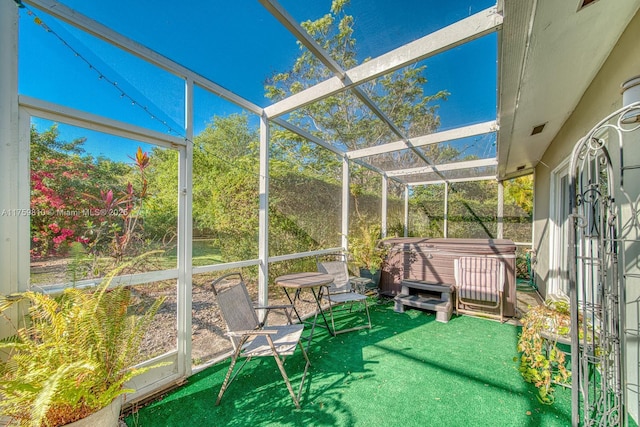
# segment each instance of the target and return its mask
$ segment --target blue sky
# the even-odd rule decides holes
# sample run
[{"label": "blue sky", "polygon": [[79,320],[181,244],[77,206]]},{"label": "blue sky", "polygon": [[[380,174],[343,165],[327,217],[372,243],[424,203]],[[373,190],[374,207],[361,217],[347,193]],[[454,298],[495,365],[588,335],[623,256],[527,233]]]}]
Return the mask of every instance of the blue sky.
[{"label": "blue sky", "polygon": [[[182,64],[260,106],[269,105],[263,90],[265,79],[274,73],[287,70],[300,52],[294,38],[256,1],[203,1],[180,3],[165,1],[113,1],[62,0],[65,4]],[[46,31],[23,8],[20,15],[20,62],[19,93],[165,132],[183,127],[183,82],[178,78],[52,18],[34,8],[30,8],[63,40]],[[440,104],[441,128],[446,129],[494,119],[496,108],[496,38],[494,34],[426,60],[428,83],[424,89],[430,94],[445,89],[452,93],[449,100]],[[377,56],[493,5],[490,1],[458,0],[352,0],[346,11],[355,17],[355,33],[360,59]],[[213,115],[224,115],[242,111],[232,104],[199,90],[196,94],[196,132],[202,130]],[[331,1],[325,0],[281,0],[281,4],[298,20],[316,19],[329,11]],[[126,142],[106,141],[92,134],[86,147],[95,153],[122,158],[129,149]],[[61,126],[65,139],[81,136],[86,131]],[[158,120],[150,118],[139,106],[144,105]],[[140,105],[133,104],[117,90],[122,90]],[[70,47],[81,55],[76,56]]]}]

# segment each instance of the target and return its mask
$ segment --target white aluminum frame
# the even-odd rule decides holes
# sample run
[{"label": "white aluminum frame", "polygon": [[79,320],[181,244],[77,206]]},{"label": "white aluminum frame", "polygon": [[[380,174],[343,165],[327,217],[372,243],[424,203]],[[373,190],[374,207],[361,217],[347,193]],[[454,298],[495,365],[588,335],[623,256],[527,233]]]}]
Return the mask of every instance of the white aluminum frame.
[{"label": "white aluminum frame", "polygon": [[[170,367],[154,370],[136,380],[140,396],[191,374],[191,331],[192,275],[254,265],[259,265],[259,303],[267,305],[268,263],[348,249],[349,189],[350,161],[382,174],[382,229],[386,233],[388,179],[405,185],[405,235],[407,231],[409,187],[423,183],[404,183],[401,178],[410,174],[497,165],[495,159],[434,166],[416,147],[497,131],[497,123],[492,121],[408,139],[376,104],[365,95],[358,85],[499,30],[502,24],[502,16],[492,7],[348,70],[343,70],[302,28],[276,0],[259,0],[295,37],[334,72],[335,76],[263,109],[195,72],[54,0],[23,0],[27,4],[42,11],[168,72],[183,79],[185,83],[185,137],[174,137],[144,128],[36,99],[17,95],[17,49],[18,15],[16,3],[7,1],[0,5],[0,63],[3,67],[0,79],[0,129],[10,142],[0,149],[0,201],[3,208],[17,209],[29,207],[29,123],[32,115],[173,149],[179,151],[178,232],[178,265],[176,269],[119,277],[114,283],[122,282],[140,284],[157,280],[176,279],[178,298],[178,341],[176,350],[160,357],[172,361]],[[260,117],[260,190],[258,258],[239,262],[199,267],[192,266],[192,188],[193,92],[196,85]],[[270,122],[281,126],[341,156],[343,160],[342,218],[342,247],[274,257],[268,257],[269,131]],[[286,113],[345,90],[352,90],[399,138],[397,142],[346,153],[281,118]],[[1,220],[2,240],[10,243],[0,246],[0,264],[10,280],[0,292],[13,292],[27,289],[29,277],[29,222],[27,216]],[[363,161],[363,157],[411,148],[425,163],[426,167],[386,172]],[[444,179],[440,181],[430,181],[423,184],[457,182],[496,178],[488,176],[453,179]],[[50,288],[51,293],[60,288]]]},{"label": "white aluminum frame", "polygon": [[[37,117],[97,131],[178,151],[178,225],[178,268],[113,277],[111,287],[121,284],[138,285],[165,280],[176,279],[177,307],[177,332],[178,336],[175,348],[151,360],[143,362],[140,367],[157,362],[170,362],[167,366],[144,373],[132,381],[132,386],[137,391],[127,397],[133,400],[167,386],[191,374],[191,275],[191,221],[185,218],[191,218],[191,191],[186,190],[191,187],[191,146],[186,144],[185,140],[122,122],[32,98],[19,96],[20,108],[21,150],[26,150],[26,155],[22,157],[19,169],[24,170],[27,176],[19,181],[20,192],[27,195],[25,203],[29,207],[29,180],[28,173],[30,169],[29,152],[30,126],[32,117]],[[26,249],[18,253],[20,276],[29,278],[29,237],[28,216],[23,216],[26,223],[26,235],[17,241],[19,245],[27,245]],[[58,284],[38,287],[42,292],[53,294],[61,292],[69,286],[92,287],[100,283],[102,278],[80,280],[75,283]]]},{"label": "white aluminum frame", "polygon": [[[410,138],[409,141],[412,147],[417,147],[445,142],[463,138],[481,135],[498,131],[498,126],[496,121],[490,121],[482,123],[434,133],[418,137]],[[404,140],[351,151],[347,153],[348,159],[358,159],[379,154],[402,150],[408,148],[407,144]]]}]

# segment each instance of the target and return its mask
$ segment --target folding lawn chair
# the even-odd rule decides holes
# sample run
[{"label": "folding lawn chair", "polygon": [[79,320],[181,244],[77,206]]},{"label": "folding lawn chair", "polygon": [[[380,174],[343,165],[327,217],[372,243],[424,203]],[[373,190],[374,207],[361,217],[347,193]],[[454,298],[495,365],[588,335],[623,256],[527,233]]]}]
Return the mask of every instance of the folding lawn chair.
[{"label": "folding lawn chair", "polygon": [[[266,309],[268,317],[269,310],[290,308],[291,306],[284,306],[254,307],[241,274],[237,273],[229,273],[215,280],[212,284],[213,292],[216,297],[219,308],[227,327],[227,335],[231,341],[234,351],[230,365],[216,401],[216,405],[220,404],[223,394],[249,360],[253,357],[273,356],[276,362],[291,396],[297,408],[300,408],[300,397],[310,362],[307,354],[300,340],[304,324],[292,324],[287,310],[286,312],[290,323],[286,325],[272,326],[259,322],[256,309]],[[294,353],[296,346],[300,347],[306,362],[298,393],[294,393],[291,383],[284,367],[285,357]],[[239,368],[232,377],[234,368],[239,357],[246,358]]]},{"label": "folding lawn chair", "polygon": [[[371,329],[371,323],[367,300],[367,296],[354,291],[353,286],[349,278],[348,268],[346,260],[339,260],[335,261],[317,261],[317,271],[334,276],[334,282],[330,285],[324,288],[326,291],[322,293],[322,298],[328,302],[329,315],[331,319],[331,326],[330,333],[335,336],[340,333],[363,329]],[[334,318],[334,309],[339,306],[344,306],[344,309],[348,308],[351,313],[354,303],[363,302],[366,315],[366,324],[346,329],[336,330]]]},{"label": "folding lawn chair", "polygon": [[[499,309],[500,322],[504,322],[502,297],[505,281],[504,263],[495,258],[471,257],[461,257],[454,261],[454,270],[456,285],[456,313],[462,313],[479,314],[470,308]],[[497,316],[486,313],[482,313],[493,317]]]}]

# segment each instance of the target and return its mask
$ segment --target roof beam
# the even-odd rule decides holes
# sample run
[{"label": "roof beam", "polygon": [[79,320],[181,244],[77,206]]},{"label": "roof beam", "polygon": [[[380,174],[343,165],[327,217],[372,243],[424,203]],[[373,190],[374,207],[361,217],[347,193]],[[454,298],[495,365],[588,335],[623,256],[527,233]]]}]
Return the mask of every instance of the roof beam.
[{"label": "roof beam", "polygon": [[266,108],[265,112],[269,118],[277,117],[309,104],[330,96],[388,73],[415,63],[498,30],[502,24],[502,16],[496,12],[496,7],[491,7],[471,16],[389,52],[346,71],[343,78],[337,76],[333,77],[280,101]]},{"label": "roof beam", "polygon": [[[498,127],[496,121],[489,121],[483,123],[467,126],[445,131],[430,134],[418,137],[410,138],[409,141],[412,147],[417,147],[445,142],[468,137],[480,135],[497,131]],[[348,152],[346,156],[350,159],[355,159],[407,149],[407,144],[405,140],[398,141]]]},{"label": "roof beam", "polygon": [[18,97],[20,106],[26,109],[29,114],[35,116],[76,126],[129,139],[133,139],[138,141],[170,148],[174,148],[187,145],[185,138],[164,133],[90,113],[67,107],[57,104],[23,95]]},{"label": "roof beam", "polygon": [[344,71],[340,65],[320,46],[316,42],[278,2],[274,0],[258,0],[262,5],[281,23],[317,58],[335,74],[341,79],[344,78]]},{"label": "roof beam", "polygon": [[24,2],[37,8],[63,21],[105,41],[153,64],[173,74],[186,79],[191,79],[198,85],[231,102],[255,114],[262,115],[262,108],[204,77],[151,49],[137,42],[118,33],[90,18],[54,0],[24,0]]},{"label": "roof beam", "polygon": [[391,171],[386,172],[387,176],[392,177],[412,175],[428,173],[435,173],[447,171],[467,169],[480,167],[495,166],[497,165],[497,161],[494,157],[490,159],[483,159],[459,162],[434,166],[430,165],[421,167]]},{"label": "roof beam", "polygon": [[496,175],[486,175],[484,176],[458,178],[448,179],[446,182],[441,180],[427,181],[406,183],[406,185],[413,187],[414,186],[431,185],[438,184],[466,182],[474,181],[473,182],[477,181],[496,180]]}]

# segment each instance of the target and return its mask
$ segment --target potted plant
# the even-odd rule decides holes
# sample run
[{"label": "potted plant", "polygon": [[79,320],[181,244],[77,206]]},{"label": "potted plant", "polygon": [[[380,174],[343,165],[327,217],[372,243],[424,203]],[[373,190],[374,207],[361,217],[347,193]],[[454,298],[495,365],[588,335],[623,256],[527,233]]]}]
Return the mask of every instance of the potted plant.
[{"label": "potted plant", "polygon": [[[571,325],[569,303],[561,300],[547,300],[545,303],[531,309],[521,318],[522,328],[516,349],[521,353],[519,369],[525,381],[532,383],[538,388],[538,400],[545,404],[552,404],[554,400],[553,394],[554,390],[553,384],[569,384],[572,375],[567,366],[567,354],[570,350],[570,335]],[[579,326],[580,336],[583,328]]]},{"label": "potted plant", "polygon": [[381,244],[381,228],[378,224],[373,225],[363,222],[355,235],[349,237],[349,251],[351,263],[359,270],[360,277],[370,278],[377,287],[380,277],[380,273],[388,250]]},{"label": "potted plant", "polygon": [[[0,342],[0,349],[7,355],[0,363],[0,415],[9,419],[11,424],[34,426],[62,426],[90,417],[109,418],[107,425],[117,426],[122,396],[134,390],[124,388],[127,381],[153,367],[132,368],[138,361],[141,341],[163,299],[158,299],[141,315],[133,313],[130,307],[133,299],[129,288],[122,286],[109,287],[115,272],[92,290],[68,288],[57,297],[33,291],[0,298],[0,312],[20,303],[28,305],[23,326],[17,328],[16,335]],[[96,426],[98,421],[90,420],[87,425]]]}]

